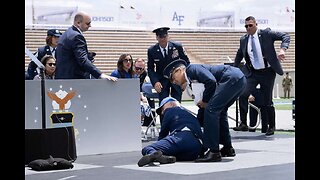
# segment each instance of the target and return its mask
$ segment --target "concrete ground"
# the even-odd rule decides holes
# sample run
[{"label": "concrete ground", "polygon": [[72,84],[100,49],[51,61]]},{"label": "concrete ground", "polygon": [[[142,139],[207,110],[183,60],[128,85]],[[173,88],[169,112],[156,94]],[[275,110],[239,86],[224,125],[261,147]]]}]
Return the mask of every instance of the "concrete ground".
[{"label": "concrete ground", "polygon": [[[239,180],[245,179],[246,180],[284,180],[295,180],[295,136],[291,111],[289,110],[276,110],[276,124],[277,130],[273,136],[266,136],[258,131],[254,132],[236,132],[230,129],[233,145],[236,151],[236,156],[223,158],[222,162],[206,163],[182,162],[177,162],[173,164],[159,165],[144,167],[138,167],[137,163],[141,156],[141,151],[78,156],[73,169],[54,171],[47,171],[39,172],[31,170],[27,166],[25,169],[25,180],[68,180],[119,180],[136,180],[134,179],[145,180],[149,179],[158,180],[180,180],[188,180],[199,179],[204,180],[208,179]],[[196,108],[191,102],[181,103],[185,107],[196,112]],[[143,147],[153,142],[149,137],[149,141],[142,141],[141,146]],[[235,117],[235,108],[231,106],[229,115]],[[235,127],[235,121],[230,119],[230,127]]]}]

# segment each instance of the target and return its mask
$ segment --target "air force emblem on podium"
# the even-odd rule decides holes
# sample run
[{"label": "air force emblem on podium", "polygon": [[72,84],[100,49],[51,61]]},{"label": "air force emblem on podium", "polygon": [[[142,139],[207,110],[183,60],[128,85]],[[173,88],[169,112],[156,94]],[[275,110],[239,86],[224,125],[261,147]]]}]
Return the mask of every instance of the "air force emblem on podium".
[{"label": "air force emblem on podium", "polygon": [[73,126],[73,122],[74,114],[68,110],[71,106],[71,100],[76,94],[76,92],[74,91],[67,92],[63,90],[59,90],[59,91],[54,93],[52,92],[47,92],[48,97],[52,100],[52,106],[54,110],[50,116],[52,126],[57,127]]}]

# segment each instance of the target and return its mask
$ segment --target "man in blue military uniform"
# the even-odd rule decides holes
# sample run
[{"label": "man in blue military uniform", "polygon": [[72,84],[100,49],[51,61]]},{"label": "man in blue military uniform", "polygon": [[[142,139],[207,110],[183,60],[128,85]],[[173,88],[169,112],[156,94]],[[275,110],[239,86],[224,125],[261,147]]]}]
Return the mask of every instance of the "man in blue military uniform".
[{"label": "man in blue military uniform", "polygon": [[146,165],[152,162],[160,162],[160,164],[174,163],[176,160],[181,161],[188,161],[195,160],[199,156],[202,151],[202,133],[200,125],[196,117],[186,110],[181,107],[179,102],[175,98],[171,97],[165,97],[161,102],[159,108],[155,111],[159,114],[163,114],[163,121],[157,142],[147,146],[142,149],[142,155],[145,155],[139,160],[138,165],[140,167]]},{"label": "man in blue military uniform", "polygon": [[[169,64],[164,70],[163,75],[173,83],[179,85],[184,91],[187,87],[191,87],[191,83],[195,82],[204,84],[204,89],[202,97],[197,103],[200,108],[204,108],[204,126],[203,124],[204,132],[204,148],[210,149],[208,150],[204,157],[199,157],[195,162],[212,162],[221,161],[221,157],[224,156],[230,157],[235,156],[235,151],[232,146],[230,133],[229,130],[228,117],[227,113],[228,109],[240,95],[246,86],[246,78],[239,68],[233,67],[229,65],[221,65],[193,64],[188,65],[182,60],[176,60]],[[219,144],[224,145],[220,151]]]},{"label": "man in blue military uniform", "polygon": [[[40,62],[42,58],[46,55],[51,55],[56,58],[55,54],[55,50],[58,43],[59,37],[63,34],[57,29],[49,29],[48,31],[47,29],[46,45],[38,48],[37,52],[34,53],[34,54]],[[27,72],[28,78],[25,79],[33,80],[36,75],[38,74],[36,62],[31,61],[28,66]]]},{"label": "man in blue military uniform", "polygon": [[[181,102],[182,94],[181,88],[179,86],[171,84],[167,79],[163,77],[163,69],[171,62],[178,59],[184,59],[188,65],[190,63],[189,59],[182,45],[177,42],[169,41],[168,30],[171,28],[165,27],[160,27],[152,31],[156,34],[157,43],[149,48],[147,52],[148,56],[148,60],[147,64],[148,70],[148,75],[152,84],[155,89],[159,94],[159,102],[161,102],[164,98],[169,96],[171,91],[171,96]],[[160,122],[162,122],[162,116],[160,116]]]}]

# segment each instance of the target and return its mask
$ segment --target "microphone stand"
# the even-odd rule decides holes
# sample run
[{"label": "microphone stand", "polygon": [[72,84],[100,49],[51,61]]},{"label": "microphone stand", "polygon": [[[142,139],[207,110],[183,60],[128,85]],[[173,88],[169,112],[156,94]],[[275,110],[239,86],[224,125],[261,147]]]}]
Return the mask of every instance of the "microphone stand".
[{"label": "microphone stand", "polygon": [[45,73],[44,69],[40,67],[40,71],[41,83],[41,96],[42,112],[42,129],[46,129],[46,110],[45,95]]}]

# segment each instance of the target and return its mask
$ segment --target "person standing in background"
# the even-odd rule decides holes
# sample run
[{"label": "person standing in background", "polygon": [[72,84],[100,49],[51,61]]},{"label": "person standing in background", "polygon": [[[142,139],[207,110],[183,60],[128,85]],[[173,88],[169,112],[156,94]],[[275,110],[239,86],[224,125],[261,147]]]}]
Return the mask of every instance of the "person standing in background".
[{"label": "person standing in background", "polygon": [[[240,113],[241,124],[237,127],[232,129],[236,131],[248,131],[247,121],[248,105],[248,97],[254,90],[259,83],[260,85],[260,89],[263,96],[263,101],[265,104],[268,122],[268,127],[266,135],[273,135],[275,130],[275,109],[273,105],[272,94],[276,73],[283,76],[283,70],[280,61],[285,61],[285,53],[289,46],[290,42],[290,37],[289,33],[273,31],[269,28],[263,29],[258,29],[258,25],[254,16],[250,16],[245,19],[245,26],[247,33],[240,38],[240,46],[236,54],[234,66],[238,68],[243,58],[244,58],[246,62],[243,68],[247,79],[247,84],[246,89],[239,99]],[[274,43],[276,41],[281,41],[279,53],[277,54],[275,50]]]},{"label": "person standing in background", "polygon": [[[56,47],[58,43],[59,39],[59,37],[63,34],[57,29],[49,29],[48,31],[47,29],[46,45],[38,48],[37,52],[34,53],[34,54],[40,62],[44,56],[47,55],[52,55],[56,60]],[[33,80],[35,76],[39,74],[39,73],[37,70],[37,64],[36,66],[35,62],[31,61],[28,66],[27,71],[27,77],[29,77],[25,79]]]},{"label": "person standing in background", "polygon": [[87,43],[85,38],[82,33],[86,31],[91,27],[91,17],[87,13],[83,12],[79,12],[75,14],[73,25],[66,30],[62,35],[59,40],[57,47],[56,72],[56,79],[85,79],[89,78],[90,73],[94,78],[99,79],[99,78],[104,79],[115,81],[118,79],[101,72],[91,61],[89,58],[88,53]]},{"label": "person standing in background", "polygon": [[[169,41],[168,30],[171,28],[167,27],[161,27],[153,30],[152,32],[156,34],[156,38],[158,42],[154,45],[148,48],[147,52],[148,60],[147,64],[148,70],[148,75],[152,84],[154,88],[159,94],[159,103],[166,97],[170,95],[181,103],[182,96],[182,92],[180,87],[171,83],[169,80],[163,77],[163,71],[166,66],[174,60],[181,59],[185,60],[187,64],[191,64],[190,63],[189,59],[183,47],[180,43]],[[160,124],[162,121],[162,114],[160,117]]]},{"label": "person standing in background", "polygon": [[290,92],[293,85],[291,76],[289,76],[289,72],[286,72],[286,74],[283,79],[282,81],[282,85],[284,92],[284,98],[286,98],[286,96],[289,100],[290,96]]}]

